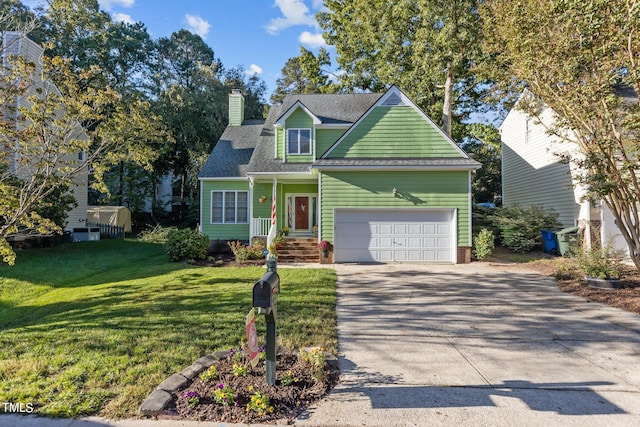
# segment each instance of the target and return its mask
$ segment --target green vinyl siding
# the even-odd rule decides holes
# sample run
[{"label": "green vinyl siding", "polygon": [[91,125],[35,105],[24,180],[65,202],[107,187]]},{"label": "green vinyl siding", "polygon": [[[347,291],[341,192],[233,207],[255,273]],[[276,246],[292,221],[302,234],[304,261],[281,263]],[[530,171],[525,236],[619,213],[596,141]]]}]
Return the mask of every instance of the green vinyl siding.
[{"label": "green vinyl siding", "polygon": [[311,183],[293,184],[283,184],[283,191],[284,195],[289,194],[318,194],[317,185],[317,181],[315,181]]},{"label": "green vinyl siding", "polygon": [[279,159],[283,159],[283,155],[285,136],[285,130],[282,128],[277,127],[279,128],[276,128],[276,158]]},{"label": "green vinyl siding", "polygon": [[[272,182],[255,182],[253,189],[253,218],[270,218],[271,216]],[[260,203],[259,198],[262,196],[267,196],[267,201],[263,203]]]},{"label": "green vinyl siding", "polygon": [[386,107],[379,106],[370,111],[333,150],[327,158],[426,158],[449,157],[462,157],[462,154],[454,146],[451,141],[444,137],[435,126],[417,111],[411,107],[402,106]]},{"label": "green vinyl siding", "polygon": [[346,131],[348,129],[345,128],[341,129],[316,129],[316,158],[320,158]]},{"label": "green vinyl siding", "polygon": [[292,154],[286,153],[286,162],[289,163],[303,162],[308,163],[313,161],[313,156],[314,134],[313,129],[314,127],[312,118],[301,108],[298,108],[285,120],[285,128],[283,132],[282,145],[282,150],[286,150],[287,144],[287,129],[311,129],[311,154],[306,155]]},{"label": "green vinyl siding", "polygon": [[[212,240],[229,240],[233,239],[240,240],[248,240],[249,236],[249,223],[243,224],[211,224],[211,191],[249,191],[249,180],[237,181],[203,181],[201,186],[202,192],[202,201],[201,210],[202,214],[201,223],[202,233],[208,236]],[[249,214],[249,222],[251,221]]]},{"label": "green vinyl siding", "polygon": [[[321,238],[334,242],[334,209],[342,208],[457,208],[457,246],[470,246],[469,235],[469,171],[441,171],[419,172],[415,171],[399,172],[368,172],[324,172],[321,177]],[[394,187],[398,190],[397,197],[393,198],[392,191]]]},{"label": "green vinyl siding", "polygon": [[239,126],[243,123],[244,109],[244,97],[240,95],[231,95],[229,98],[230,107],[229,105],[229,124],[232,126]]}]

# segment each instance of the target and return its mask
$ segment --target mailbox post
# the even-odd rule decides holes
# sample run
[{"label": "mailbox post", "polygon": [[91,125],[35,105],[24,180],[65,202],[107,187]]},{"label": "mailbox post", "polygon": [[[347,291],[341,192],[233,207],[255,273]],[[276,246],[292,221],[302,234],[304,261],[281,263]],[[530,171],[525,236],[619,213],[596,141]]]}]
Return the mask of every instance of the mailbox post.
[{"label": "mailbox post", "polygon": [[267,271],[258,282],[255,283],[253,289],[253,307],[258,308],[258,314],[265,314],[267,331],[266,344],[266,382],[271,385],[275,385],[276,357],[276,326],[277,306],[280,284],[280,278],[276,271]]}]

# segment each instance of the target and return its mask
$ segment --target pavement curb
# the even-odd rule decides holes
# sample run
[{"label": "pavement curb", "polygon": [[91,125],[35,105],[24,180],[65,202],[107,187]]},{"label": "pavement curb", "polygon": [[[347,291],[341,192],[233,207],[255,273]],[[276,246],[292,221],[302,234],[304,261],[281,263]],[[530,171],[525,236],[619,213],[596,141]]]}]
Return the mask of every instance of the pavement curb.
[{"label": "pavement curb", "polygon": [[181,389],[203,371],[207,369],[212,365],[221,360],[226,359],[229,355],[230,351],[219,351],[210,355],[204,356],[199,358],[191,365],[180,372],[172,375],[163,381],[146,399],[139,408],[139,414],[146,416],[156,416],[166,409],[168,405],[172,400],[172,394]]}]

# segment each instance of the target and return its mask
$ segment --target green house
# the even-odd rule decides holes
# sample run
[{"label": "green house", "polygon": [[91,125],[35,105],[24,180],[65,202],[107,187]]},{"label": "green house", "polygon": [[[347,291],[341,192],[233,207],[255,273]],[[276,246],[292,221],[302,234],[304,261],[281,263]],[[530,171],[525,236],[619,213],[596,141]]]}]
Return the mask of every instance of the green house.
[{"label": "green house", "polygon": [[473,160],[398,88],[393,86],[385,94],[322,94],[288,95],[281,105],[274,105],[265,121],[243,121],[244,99],[238,90],[230,94],[230,122],[200,173],[201,193],[201,231],[213,240],[249,240],[256,236],[267,236],[271,222],[272,196],[275,185],[276,228],[289,230],[288,238],[307,237],[332,242],[334,262],[427,262],[462,263],[471,261],[471,173],[481,165]]}]

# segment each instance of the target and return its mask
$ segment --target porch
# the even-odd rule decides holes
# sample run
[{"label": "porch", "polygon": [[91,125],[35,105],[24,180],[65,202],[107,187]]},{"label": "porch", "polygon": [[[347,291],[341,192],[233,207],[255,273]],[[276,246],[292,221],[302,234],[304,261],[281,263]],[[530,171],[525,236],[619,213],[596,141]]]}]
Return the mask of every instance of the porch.
[{"label": "porch", "polygon": [[[280,233],[284,231],[292,236],[299,236],[310,237],[317,235],[318,213],[318,200],[317,187],[311,185],[279,184],[277,199],[277,228]],[[264,237],[268,235],[271,223],[271,198],[267,196],[267,192],[256,194],[257,182],[253,189],[254,195],[258,203],[254,203],[250,220],[250,237]]]},{"label": "porch", "polygon": [[[271,219],[258,217],[259,218],[252,218],[251,227],[251,237],[267,237],[271,224]],[[310,229],[299,230],[294,229],[293,232],[291,227],[287,226],[290,230],[287,234],[291,237],[308,237],[317,238],[317,230],[317,226],[314,226]],[[282,231],[282,227],[278,226],[278,232]],[[317,244],[317,239],[315,240]]]}]

